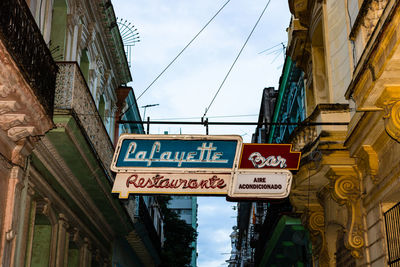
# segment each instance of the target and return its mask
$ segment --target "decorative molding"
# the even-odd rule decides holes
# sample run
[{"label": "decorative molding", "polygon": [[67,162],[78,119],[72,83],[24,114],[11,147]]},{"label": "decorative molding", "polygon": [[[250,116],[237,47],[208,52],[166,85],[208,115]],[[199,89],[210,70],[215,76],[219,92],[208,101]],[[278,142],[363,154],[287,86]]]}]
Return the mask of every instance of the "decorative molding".
[{"label": "decorative molding", "polygon": [[398,142],[400,142],[400,86],[389,86],[391,87],[386,87],[377,102],[377,106],[383,107],[385,112],[384,117],[385,128],[388,135]]},{"label": "decorative molding", "polygon": [[371,145],[362,145],[362,148],[365,153],[364,152],[365,157],[364,158],[365,160],[368,173],[370,175],[371,179],[375,185],[378,182],[377,175],[379,168],[379,159],[378,155],[374,149]]},{"label": "decorative molding", "polygon": [[0,115],[7,113],[14,112],[21,107],[20,106],[15,100],[8,100],[6,101],[0,101]]},{"label": "decorative molding", "polygon": [[362,221],[361,200],[360,184],[359,175],[354,166],[332,166],[327,175],[330,181],[331,197],[340,205],[345,205],[348,213],[347,226],[347,231],[345,235],[345,247],[350,250],[353,257],[360,258],[363,256],[363,248],[365,244],[364,237],[364,230]]},{"label": "decorative molding", "polygon": [[70,241],[74,242],[79,248],[83,246],[83,240],[81,236],[80,235],[80,230],[76,227],[70,227],[68,231],[69,235]]},{"label": "decorative molding", "polygon": [[[34,183],[36,191],[39,201],[44,201],[40,197],[40,195],[45,195],[49,197],[53,201],[53,205],[57,211],[61,211],[67,216],[70,226],[75,225],[79,230],[79,235],[81,236],[85,235],[90,237],[90,240],[93,240],[102,251],[106,252],[107,248],[103,244],[97,237],[90,228],[90,226],[85,223],[73,212],[65,201],[51,188],[49,186],[35,169],[36,168],[31,168],[30,173],[30,182]],[[106,235],[106,242],[111,242],[109,238],[113,235]],[[57,217],[56,222],[57,224]]]},{"label": "decorative molding", "polygon": [[[110,236],[113,234],[113,230],[109,225],[99,209],[80,184],[78,179],[72,172],[50,141],[45,137],[36,145],[35,154],[54,177],[59,184],[64,188],[81,210],[85,210],[94,216],[88,216],[91,222],[103,236]],[[70,221],[76,221],[77,218],[69,214]]]},{"label": "decorative molding", "polygon": [[9,130],[11,128],[16,126],[20,126],[22,124],[26,121],[26,115],[24,114],[5,114],[1,116],[0,117],[0,128],[5,131]]},{"label": "decorative molding", "polygon": [[363,1],[362,5],[352,28],[351,30],[350,37],[353,41],[355,39],[358,33],[361,28],[366,32],[364,41],[367,41],[371,35],[377,24],[388,2],[388,0],[371,0],[369,1]]},{"label": "decorative molding", "polygon": [[370,4],[367,9],[367,12],[362,22],[362,26],[364,29],[366,33],[365,40],[367,41],[372,34],[372,33],[376,26],[382,14],[384,9],[386,6],[388,2],[388,0],[372,0]]},{"label": "decorative molding", "polygon": [[319,204],[315,207],[315,203],[307,212],[303,213],[303,221],[306,226],[310,232],[310,234],[313,250],[313,254],[318,260],[320,266],[329,266],[329,261],[330,261],[326,242],[325,235],[325,220],[323,208]]},{"label": "decorative molding", "polygon": [[307,126],[309,127],[298,128],[298,129],[295,135],[294,134],[292,140],[293,146],[293,150],[296,151],[300,151],[307,145],[313,142],[317,139],[317,131],[315,126]]},{"label": "decorative molding", "polygon": [[25,138],[29,136],[32,136],[36,134],[35,127],[31,126],[17,126],[19,127],[14,127],[8,130],[8,134],[9,138],[15,142],[21,139]]},{"label": "decorative molding", "polygon": [[58,217],[59,217],[58,223],[60,224],[58,225],[62,225],[64,228],[68,228],[69,226],[68,220],[66,216],[62,213],[60,213]]},{"label": "decorative molding", "polygon": [[[39,94],[32,84],[25,82],[24,75],[4,46],[0,41],[0,129],[6,131],[8,136],[11,141],[17,142],[29,136],[42,135],[54,126],[51,119],[51,114],[45,112],[47,107],[41,101],[44,96]],[[53,106],[50,107],[52,112]]]}]

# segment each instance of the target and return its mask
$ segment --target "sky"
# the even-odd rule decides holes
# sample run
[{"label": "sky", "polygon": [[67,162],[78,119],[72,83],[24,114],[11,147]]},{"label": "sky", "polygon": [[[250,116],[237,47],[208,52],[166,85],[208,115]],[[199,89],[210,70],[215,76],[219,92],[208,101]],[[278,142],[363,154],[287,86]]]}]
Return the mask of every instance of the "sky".
[{"label": "sky", "polygon": [[[152,120],[187,121],[200,121],[206,109],[210,104],[235,59],[265,6],[269,0],[231,0],[220,13],[164,73],[137,101],[139,107],[147,105],[158,104],[157,106],[147,108],[145,116]],[[132,48],[131,69],[133,80],[129,85],[133,87],[137,98],[228,0],[112,0],[116,16],[133,24],[139,34],[140,41]],[[280,43],[287,44],[287,30],[290,20],[290,15],[287,0],[271,0],[267,9],[206,115],[209,121],[234,121],[257,122],[263,88],[272,86],[277,88],[282,70],[284,57]],[[236,225],[236,212],[233,208],[236,203],[226,201],[224,197],[199,197],[198,230],[198,267],[227,266],[226,261],[230,255],[231,247],[229,235],[232,231],[232,226]],[[205,134],[205,126],[177,125],[150,125],[150,134]],[[209,126],[209,135],[230,134],[241,135],[245,143],[249,143],[256,126]],[[139,109],[143,118],[144,108]]]}]

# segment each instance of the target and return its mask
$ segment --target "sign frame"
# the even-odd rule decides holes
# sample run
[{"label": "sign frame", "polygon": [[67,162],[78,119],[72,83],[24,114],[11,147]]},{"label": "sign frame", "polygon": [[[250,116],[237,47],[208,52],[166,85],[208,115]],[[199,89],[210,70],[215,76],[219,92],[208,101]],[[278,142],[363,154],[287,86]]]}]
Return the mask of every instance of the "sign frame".
[{"label": "sign frame", "polygon": [[[293,174],[289,170],[283,169],[238,169],[235,173],[232,180],[230,188],[228,192],[228,197],[230,200],[251,199],[283,199],[288,197],[290,193],[293,178]],[[259,192],[255,193],[251,192],[250,194],[245,192],[241,193],[236,192],[239,186],[238,187],[239,180],[241,175],[250,175],[250,177],[261,177],[271,175],[281,175],[286,176],[286,180],[283,184],[285,185],[283,192],[277,193],[276,194],[272,193]],[[263,182],[266,183],[266,181]]]},{"label": "sign frame", "polygon": [[[239,164],[239,158],[240,158],[243,141],[241,136],[237,135],[154,135],[132,134],[122,134],[119,139],[114,153],[111,165],[111,170],[117,173],[153,173],[157,174],[164,173],[174,173],[178,174],[185,173],[193,173],[197,174],[201,173],[208,174],[213,173],[217,174],[226,173],[231,173],[237,169]],[[193,141],[205,141],[209,142],[214,141],[235,141],[237,142],[234,156],[231,168],[195,168],[161,167],[120,167],[116,166],[120,154],[123,141],[128,139],[137,140],[170,140]]]},{"label": "sign frame", "polygon": [[[178,174],[175,173],[171,174],[165,173],[161,176],[157,174],[149,173],[118,173],[114,182],[112,193],[118,193],[120,199],[125,199],[129,197],[129,194],[151,195],[155,194],[159,195],[161,194],[174,195],[217,196],[226,196],[231,187],[232,177],[233,173],[215,174],[197,174],[193,173],[187,174],[182,173]],[[155,188],[153,189],[146,189],[144,184],[149,180],[154,179],[157,175],[159,180],[158,184],[159,186],[153,184],[149,185]],[[179,189],[169,189],[168,186],[173,179],[176,185],[180,184],[179,188],[186,186],[187,189],[183,188]],[[137,186],[133,188],[129,188],[130,184],[134,184],[134,183],[143,185],[141,186]],[[169,180],[162,185],[162,179]],[[184,186],[181,185],[185,179],[186,181]],[[190,184],[194,182],[194,187]],[[139,180],[144,178],[143,182]],[[203,189],[200,183],[203,183]],[[173,177],[168,176],[173,174]],[[198,177],[199,175],[204,177]],[[215,179],[212,182],[211,179]]]},{"label": "sign frame", "polygon": [[[301,158],[301,152],[297,151],[292,151],[292,144],[269,144],[261,143],[263,144],[255,143],[243,143],[238,168],[239,170],[246,169],[269,169],[273,170],[279,169],[294,170],[298,170]],[[245,151],[246,149],[254,152],[251,154],[258,153],[258,160],[264,160],[264,164],[267,166],[260,167],[256,167],[254,162],[252,166],[247,160],[251,162],[247,154],[250,151]],[[290,166],[283,167],[279,166],[280,161],[277,159],[281,159],[285,159],[285,163],[288,164],[290,163]],[[275,150],[282,150],[277,153],[285,153],[281,155],[273,154],[269,151],[272,147]],[[259,151],[254,151],[251,149],[257,146]],[[275,158],[271,161],[267,162],[271,156]],[[274,167],[272,163],[274,162],[279,165],[275,166]],[[294,164],[293,160],[297,160]],[[245,165],[251,166],[249,167]],[[267,150],[267,152],[264,151]]]}]

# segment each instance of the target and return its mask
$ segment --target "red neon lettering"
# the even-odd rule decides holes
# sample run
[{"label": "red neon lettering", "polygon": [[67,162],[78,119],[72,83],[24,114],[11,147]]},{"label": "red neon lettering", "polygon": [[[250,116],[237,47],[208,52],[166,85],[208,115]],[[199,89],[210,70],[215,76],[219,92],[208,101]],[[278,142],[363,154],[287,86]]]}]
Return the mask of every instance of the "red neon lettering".
[{"label": "red neon lettering", "polygon": [[140,177],[136,174],[128,177],[126,183],[127,189],[131,186],[138,188],[166,188],[179,189],[177,188],[186,189],[199,189],[197,188],[206,189],[217,189],[215,188],[224,189],[227,185],[223,179],[219,178],[215,175],[208,179],[203,179],[199,180],[195,179],[191,179],[187,180],[183,179],[178,179],[166,178],[163,176],[156,175],[156,176],[149,178]]}]

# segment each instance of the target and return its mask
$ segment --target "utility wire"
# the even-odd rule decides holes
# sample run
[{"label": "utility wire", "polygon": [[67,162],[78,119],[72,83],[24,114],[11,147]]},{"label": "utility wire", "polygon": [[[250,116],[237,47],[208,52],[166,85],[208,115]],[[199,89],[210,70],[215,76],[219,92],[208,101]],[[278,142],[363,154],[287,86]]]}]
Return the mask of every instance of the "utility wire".
[{"label": "utility wire", "polygon": [[147,92],[147,91],[158,79],[176,60],[186,49],[202,32],[212,21],[222,10],[231,0],[228,0],[215,14],[205,25],[192,39],[178,54],[164,69],[150,84],[137,98],[137,100],[139,100],[143,94]]},{"label": "utility wire", "polygon": [[[259,114],[244,114],[240,115],[228,115],[212,116],[207,118],[227,118],[246,117],[250,117],[259,116]],[[182,117],[178,118],[158,118],[153,120],[180,120],[197,119],[201,119],[201,117]],[[86,116],[90,116],[101,117],[99,114],[93,113],[76,113],[76,115]],[[104,115],[103,118],[115,118],[115,115]]]},{"label": "utility wire", "polygon": [[268,0],[267,4],[266,5],[260,15],[243,45],[234,61],[226,75],[218,89],[209,105],[206,109],[204,114],[202,118],[204,118],[220,91],[223,85],[228,77],[230,73],[237,61],[248,42],[258,24],[266,10],[271,0]]},{"label": "utility wire", "polygon": [[145,121],[125,120],[121,120],[117,123],[124,124],[136,124],[140,123],[145,124],[167,124],[190,125],[205,125],[203,126],[210,125],[265,125],[286,126],[290,125],[297,126],[309,126],[332,125],[348,125],[348,122],[305,122],[307,121],[299,122],[266,122],[262,123],[256,122],[229,122],[225,121],[221,122],[214,122],[206,121],[208,122],[200,121]]},{"label": "utility wire", "polygon": [[[215,116],[207,117],[210,118],[227,118],[244,117],[248,117],[259,116],[259,114],[249,114],[245,115],[235,115]],[[188,117],[184,118],[165,118],[153,119],[157,121],[158,119],[159,121],[166,120],[180,120],[197,119],[201,119],[201,117]]]}]

